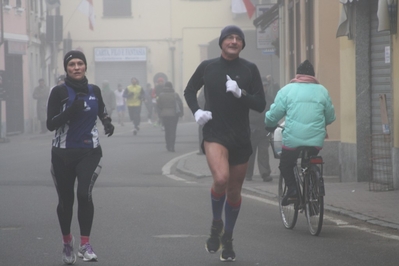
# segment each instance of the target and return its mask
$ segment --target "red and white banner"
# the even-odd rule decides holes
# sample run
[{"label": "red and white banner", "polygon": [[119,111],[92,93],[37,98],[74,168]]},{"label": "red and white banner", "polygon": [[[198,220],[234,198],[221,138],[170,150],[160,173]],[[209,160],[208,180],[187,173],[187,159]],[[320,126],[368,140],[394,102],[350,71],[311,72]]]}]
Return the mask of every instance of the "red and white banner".
[{"label": "red and white banner", "polygon": [[255,12],[256,7],[252,4],[251,0],[231,0],[231,7],[232,13],[237,14],[247,13],[249,18],[253,18],[252,17]]},{"label": "red and white banner", "polygon": [[94,8],[93,4],[93,0],[82,0],[78,8],[80,12],[81,12],[87,16],[89,20],[89,26],[90,30],[94,30],[95,18]]}]

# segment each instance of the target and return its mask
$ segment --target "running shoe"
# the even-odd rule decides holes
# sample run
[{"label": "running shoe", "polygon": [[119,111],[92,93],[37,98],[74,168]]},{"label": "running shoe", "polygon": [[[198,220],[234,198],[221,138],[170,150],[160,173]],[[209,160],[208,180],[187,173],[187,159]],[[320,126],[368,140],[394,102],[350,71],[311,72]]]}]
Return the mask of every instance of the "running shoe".
[{"label": "running shoe", "polygon": [[97,256],[94,252],[90,243],[86,243],[85,245],[81,246],[80,247],[78,251],[78,255],[80,258],[84,258],[82,259],[87,262],[88,261],[97,261]]},{"label": "running shoe", "polygon": [[206,250],[210,253],[214,253],[218,251],[220,249],[220,245],[221,245],[220,239],[223,233],[224,225],[222,220],[218,221],[214,221],[212,222],[211,231],[210,237],[208,239],[205,246]]},{"label": "running shoe", "polygon": [[236,256],[234,251],[232,242],[233,240],[231,236],[232,235],[227,235],[226,233],[222,236],[221,240],[222,248],[222,252],[220,256],[220,260],[224,262],[229,261],[235,261]]},{"label": "running shoe", "polygon": [[76,261],[76,256],[73,249],[74,243],[74,239],[72,236],[72,240],[68,243],[64,243],[63,245],[64,245],[62,257],[63,264],[64,263],[68,265],[73,265]]}]

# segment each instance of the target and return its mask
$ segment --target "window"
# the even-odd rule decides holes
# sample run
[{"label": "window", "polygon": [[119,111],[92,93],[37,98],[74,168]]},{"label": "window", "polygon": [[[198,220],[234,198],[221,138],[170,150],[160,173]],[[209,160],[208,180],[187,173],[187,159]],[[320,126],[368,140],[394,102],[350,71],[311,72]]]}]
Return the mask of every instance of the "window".
[{"label": "window", "polygon": [[9,5],[9,0],[3,0],[3,5],[5,6]]},{"label": "window", "polygon": [[106,17],[122,17],[131,16],[131,0],[103,0],[103,16]]},{"label": "window", "polygon": [[34,12],[38,12],[37,4],[38,4],[37,0],[31,0],[30,3],[31,11]]},{"label": "window", "polygon": [[21,8],[22,6],[21,0],[16,0],[16,6],[17,8]]}]

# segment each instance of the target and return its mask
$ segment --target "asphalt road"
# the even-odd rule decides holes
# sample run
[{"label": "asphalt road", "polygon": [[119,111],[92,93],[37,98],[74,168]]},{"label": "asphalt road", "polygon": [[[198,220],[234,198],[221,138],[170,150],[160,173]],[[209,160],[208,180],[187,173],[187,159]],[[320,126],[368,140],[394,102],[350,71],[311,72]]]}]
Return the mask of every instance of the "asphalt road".
[{"label": "asphalt road", "polygon": [[[197,151],[197,126],[193,123],[179,124],[176,149],[175,153],[166,152],[163,133],[160,128],[143,123],[138,136],[133,136],[131,125],[118,126],[113,137],[100,136],[104,155],[102,160],[103,168],[93,191],[95,213],[91,242],[100,260],[94,265],[131,265],[135,266],[186,265],[194,266],[205,265],[221,265],[217,254],[208,254],[203,247],[211,224],[210,193],[211,178],[197,179],[174,172],[174,164],[180,156]],[[399,265],[399,239],[398,234],[342,217],[330,216],[325,222],[320,237],[312,237],[307,230],[305,217],[301,213],[294,231],[283,228],[276,203],[266,198],[244,193],[242,206],[234,235],[234,245],[237,256],[235,266],[266,265]],[[52,133],[38,136],[27,135],[10,137],[10,143],[0,143],[0,265],[62,265],[61,258],[62,244],[60,231],[56,214],[57,196],[50,173],[50,145]],[[72,228],[75,239],[80,240],[75,206]],[[349,223],[340,227],[340,219]],[[78,260],[76,265],[86,265],[84,261]],[[370,231],[382,233],[371,235]]]}]

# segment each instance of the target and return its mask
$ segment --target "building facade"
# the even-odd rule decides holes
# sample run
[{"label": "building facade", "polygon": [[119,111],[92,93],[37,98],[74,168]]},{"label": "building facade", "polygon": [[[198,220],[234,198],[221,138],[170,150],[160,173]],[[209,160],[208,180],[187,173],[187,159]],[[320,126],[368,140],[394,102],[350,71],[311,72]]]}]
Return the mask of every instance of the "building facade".
[{"label": "building facade", "polygon": [[47,72],[47,68],[45,60],[47,52],[46,43],[44,40],[46,28],[46,5],[44,0],[2,0],[0,7],[0,22],[2,39],[0,42],[0,73],[2,76],[3,86],[5,93],[1,103],[1,136],[3,139],[7,135],[19,134],[25,132],[34,132],[39,130],[37,120],[36,111],[36,102],[32,97],[34,87],[38,85],[38,80],[44,77],[48,85]]},{"label": "building facade", "polygon": [[[244,58],[256,62],[263,75],[272,74],[279,78],[279,65],[277,56],[264,54],[256,47],[255,30],[252,25],[252,21],[255,15],[250,19],[246,13],[240,14],[232,13],[232,0],[214,1],[193,1],[181,0],[161,1],[151,0],[129,1],[112,1],[108,0],[94,1],[89,10],[83,5],[81,0],[70,0],[68,5],[62,4],[60,8],[60,13],[64,21],[64,39],[69,34],[72,40],[72,48],[81,50],[87,55],[88,69],[87,75],[90,81],[99,85],[106,79],[114,89],[119,82],[124,86],[129,85],[132,77],[136,77],[143,87],[149,82],[153,87],[157,77],[162,76],[173,83],[177,92],[181,95],[188,80],[195,69],[201,61],[210,57],[221,56],[218,41],[221,29],[225,26],[232,24],[240,26],[246,34],[246,41],[247,45],[242,54]],[[61,51],[58,55],[58,73],[62,70],[62,55]],[[272,2],[271,1],[253,1],[254,5]],[[93,19],[90,24],[90,11]]]},{"label": "building facade", "polygon": [[[52,0],[2,0],[1,11],[3,39],[0,48],[0,69],[4,77],[3,83],[7,91],[7,99],[2,102],[2,127],[3,135],[37,132],[36,102],[32,97],[33,89],[37,86],[39,78],[44,78],[49,87],[54,86],[59,75],[64,74],[63,55],[70,49],[82,50],[86,54],[88,65],[87,74],[89,81],[100,86],[106,79],[114,89],[120,82],[124,87],[129,84],[132,77],[136,77],[144,88],[148,82],[153,86],[157,77],[162,76],[174,83],[177,92],[182,94],[188,80],[198,64],[204,59],[220,56],[218,41],[221,29],[226,25],[235,24],[242,28],[246,35],[246,46],[241,56],[258,64],[262,76],[271,75],[279,81],[279,62],[278,57],[259,47],[256,32],[252,25],[252,21],[258,14],[249,16],[247,10],[242,11],[243,0],[173,0],[169,1],[147,0],[134,1],[128,0],[115,1],[111,0],[70,0],[66,1]],[[251,0],[253,6],[269,6],[277,0]],[[241,1],[241,10],[233,9]],[[193,119],[189,112],[185,112],[188,119]]]},{"label": "building facade", "polygon": [[340,152],[341,172],[346,181],[371,181],[379,186],[378,190],[399,189],[399,137],[397,133],[399,129],[399,124],[397,117],[399,106],[395,101],[399,94],[399,77],[395,74],[399,65],[397,33],[397,1],[363,0],[356,1],[342,1],[336,4],[341,7],[339,26],[336,34],[340,42],[341,88],[341,104],[342,108],[341,121],[341,147]]}]

